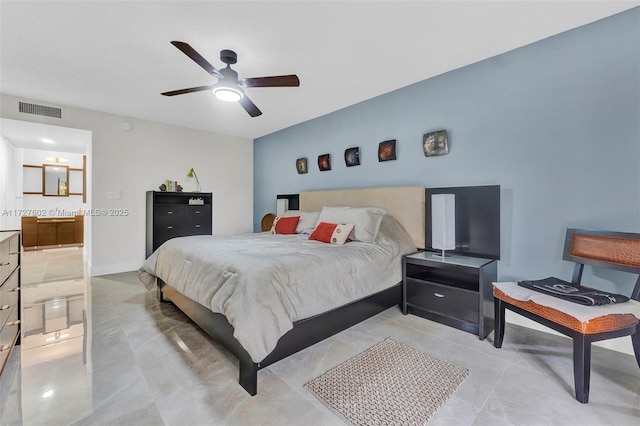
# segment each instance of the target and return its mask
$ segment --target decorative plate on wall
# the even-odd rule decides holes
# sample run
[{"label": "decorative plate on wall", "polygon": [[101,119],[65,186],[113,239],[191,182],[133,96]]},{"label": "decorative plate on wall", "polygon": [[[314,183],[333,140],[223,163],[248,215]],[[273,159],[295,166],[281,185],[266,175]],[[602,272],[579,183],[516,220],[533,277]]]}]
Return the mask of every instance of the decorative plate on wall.
[{"label": "decorative plate on wall", "polygon": [[345,150],[345,162],[347,167],[355,166],[360,165],[359,152],[359,147],[352,147],[354,148],[349,148]]},{"label": "decorative plate on wall", "polygon": [[308,171],[307,162],[307,158],[298,158],[296,161],[296,167],[298,174],[306,174]]},{"label": "decorative plate on wall", "polygon": [[379,148],[378,153],[379,162],[394,160],[396,160],[396,140],[387,140],[379,144]]},{"label": "decorative plate on wall", "polygon": [[331,170],[330,159],[330,154],[324,154],[318,156],[318,166],[320,171],[326,171]]},{"label": "decorative plate on wall", "polygon": [[424,155],[427,157],[434,156],[438,156],[448,154],[448,141],[447,130],[441,130],[439,131],[431,132],[423,135],[423,145]]}]

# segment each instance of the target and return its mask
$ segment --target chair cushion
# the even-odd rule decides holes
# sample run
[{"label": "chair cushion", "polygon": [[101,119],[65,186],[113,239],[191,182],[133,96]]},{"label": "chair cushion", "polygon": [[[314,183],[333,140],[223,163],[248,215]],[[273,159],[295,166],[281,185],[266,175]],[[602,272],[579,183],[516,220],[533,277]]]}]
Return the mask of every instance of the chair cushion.
[{"label": "chair cushion", "polygon": [[584,306],[518,286],[516,282],[499,282],[493,284],[493,293],[495,297],[517,307],[584,334],[592,334],[620,329],[639,324],[640,315],[640,302],[633,300],[623,303],[599,306]]}]

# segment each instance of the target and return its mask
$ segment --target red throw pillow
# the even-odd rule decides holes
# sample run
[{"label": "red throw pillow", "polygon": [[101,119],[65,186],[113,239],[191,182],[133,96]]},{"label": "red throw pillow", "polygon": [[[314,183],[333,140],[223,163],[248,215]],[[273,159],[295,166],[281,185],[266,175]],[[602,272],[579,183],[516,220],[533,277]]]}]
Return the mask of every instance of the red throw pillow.
[{"label": "red throw pillow", "polygon": [[330,243],[332,235],[338,224],[326,223],[321,221],[316,227],[312,234],[310,235],[309,240],[316,240],[321,241],[326,243]]},{"label": "red throw pillow", "polygon": [[298,223],[300,219],[300,216],[291,216],[289,217],[282,217],[278,218],[275,224],[275,234],[295,234]]}]

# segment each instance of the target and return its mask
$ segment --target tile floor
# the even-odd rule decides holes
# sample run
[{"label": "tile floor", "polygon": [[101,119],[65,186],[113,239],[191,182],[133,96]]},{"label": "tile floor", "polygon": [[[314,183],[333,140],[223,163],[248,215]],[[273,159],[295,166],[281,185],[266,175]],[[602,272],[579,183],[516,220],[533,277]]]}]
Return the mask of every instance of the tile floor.
[{"label": "tile floor", "polygon": [[21,259],[22,265],[22,283],[23,285],[66,280],[77,278],[83,278],[85,274],[85,265],[82,259],[83,247],[66,247],[62,248],[23,251]]},{"label": "tile floor", "polygon": [[640,371],[634,357],[594,346],[590,402],[584,406],[574,399],[570,340],[508,324],[502,350],[492,347],[492,334],[483,342],[473,335],[391,309],[259,372],[259,395],[251,398],[237,383],[237,361],[203,333],[170,303],[157,303],[154,292],[147,292],[134,272],[87,278],[82,272],[80,251],[24,254],[24,286],[24,335],[21,347],[15,351],[0,381],[0,425],[340,425],[344,423],[301,387],[305,382],[389,336],[467,368],[472,372],[454,396],[437,412],[430,425],[638,425],[640,421]]}]

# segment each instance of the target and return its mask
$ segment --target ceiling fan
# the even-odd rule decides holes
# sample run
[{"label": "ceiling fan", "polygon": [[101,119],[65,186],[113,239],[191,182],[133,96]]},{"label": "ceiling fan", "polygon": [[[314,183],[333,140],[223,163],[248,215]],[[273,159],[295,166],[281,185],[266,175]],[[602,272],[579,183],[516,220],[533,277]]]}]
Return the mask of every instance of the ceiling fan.
[{"label": "ceiling fan", "polygon": [[220,60],[228,66],[218,70],[187,43],[179,41],[170,41],[175,46],[211,75],[219,80],[216,84],[205,86],[199,86],[160,93],[165,96],[172,96],[201,91],[210,90],[218,99],[229,102],[239,102],[252,118],[263,114],[245,93],[244,88],[261,87],[298,87],[300,82],[296,74],[287,75],[247,78],[238,79],[238,73],[231,69],[231,65],[237,63],[237,54],[230,50],[221,50],[220,55]]}]

